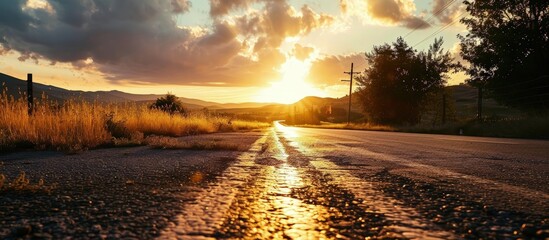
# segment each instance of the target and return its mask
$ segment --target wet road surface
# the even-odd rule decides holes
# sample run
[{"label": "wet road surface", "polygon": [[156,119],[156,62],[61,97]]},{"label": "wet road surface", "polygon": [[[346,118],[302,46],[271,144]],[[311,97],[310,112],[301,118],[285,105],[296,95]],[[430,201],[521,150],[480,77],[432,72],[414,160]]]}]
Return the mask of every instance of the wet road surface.
[{"label": "wet road surface", "polygon": [[23,238],[134,239],[423,239],[549,239],[549,141],[541,141],[340,130],[294,128],[275,123],[274,127],[264,132],[217,134],[205,137],[216,141],[239,142],[252,146],[245,152],[228,151],[224,152],[179,150],[167,151],[149,149],[145,147],[95,150],[78,155],[60,155],[56,153],[18,153],[1,156],[1,172],[12,177],[23,169],[30,176],[42,176],[47,184],[54,183],[58,186],[49,193],[29,193],[7,192],[0,194],[0,238],[13,239]]},{"label": "wet road surface", "polygon": [[549,143],[541,141],[509,140],[428,135],[292,128],[277,124],[255,143],[249,153],[243,155],[190,203],[185,205],[177,221],[162,233],[161,239],[239,238],[254,239],[361,239],[367,238],[392,239],[533,238],[549,238],[549,197],[547,188]]}]

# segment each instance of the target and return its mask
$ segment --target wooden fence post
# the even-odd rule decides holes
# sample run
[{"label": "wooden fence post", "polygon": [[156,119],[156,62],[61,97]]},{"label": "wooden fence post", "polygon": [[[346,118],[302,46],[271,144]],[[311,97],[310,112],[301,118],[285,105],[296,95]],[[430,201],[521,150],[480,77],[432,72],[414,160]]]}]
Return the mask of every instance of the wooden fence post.
[{"label": "wooden fence post", "polygon": [[28,110],[28,114],[31,115],[32,115],[33,111],[33,105],[34,107],[33,100],[33,82],[32,75],[30,72],[27,76],[27,92]]}]

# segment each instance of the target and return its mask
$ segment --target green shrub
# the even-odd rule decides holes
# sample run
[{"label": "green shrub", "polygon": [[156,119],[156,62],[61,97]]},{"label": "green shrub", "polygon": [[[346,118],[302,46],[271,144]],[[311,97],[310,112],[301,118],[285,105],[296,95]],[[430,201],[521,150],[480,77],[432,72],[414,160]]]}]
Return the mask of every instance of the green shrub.
[{"label": "green shrub", "polygon": [[182,114],[186,114],[186,110],[184,108],[182,102],[174,95],[169,93],[164,97],[159,98],[149,107],[152,109],[158,109],[168,113],[172,115],[178,113]]}]

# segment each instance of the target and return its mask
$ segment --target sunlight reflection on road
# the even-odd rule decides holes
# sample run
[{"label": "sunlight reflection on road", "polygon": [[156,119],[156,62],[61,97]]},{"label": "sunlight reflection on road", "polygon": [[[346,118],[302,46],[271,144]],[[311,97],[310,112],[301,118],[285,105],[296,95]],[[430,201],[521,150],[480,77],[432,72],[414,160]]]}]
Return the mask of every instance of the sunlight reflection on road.
[{"label": "sunlight reflection on road", "polygon": [[298,141],[299,138],[301,137],[296,129],[297,128],[289,127],[285,126],[280,123],[280,121],[274,121],[274,126],[277,132],[281,133],[282,136],[287,140],[289,145],[295,148],[300,148]]},{"label": "sunlight reflection on road", "polygon": [[[284,236],[296,239],[302,238],[309,239],[318,239],[323,237],[318,230],[327,228],[324,226],[320,226],[317,221],[318,216],[327,214],[327,211],[321,206],[317,206],[305,203],[303,201],[291,197],[292,189],[304,187],[304,183],[298,171],[293,167],[287,164],[283,164],[278,168],[274,169],[268,175],[266,179],[265,188],[266,195],[270,201],[260,201],[262,212],[267,212],[266,219],[275,220],[262,227],[266,227],[278,224],[282,226]],[[262,237],[267,237],[269,234],[263,234]]]},{"label": "sunlight reflection on road", "polygon": [[319,215],[325,216],[328,214],[325,207],[308,204],[292,196],[293,189],[303,187],[307,184],[302,177],[302,173],[297,169],[288,164],[284,163],[276,166],[268,166],[263,169],[261,179],[258,179],[257,185],[251,189],[252,193],[239,201],[229,215],[229,219],[230,225],[225,225],[229,230],[238,229],[250,229],[242,235],[247,239],[327,239],[321,232],[329,227],[319,224],[317,220]]},{"label": "sunlight reflection on road", "polygon": [[299,137],[298,133],[297,132],[294,128],[288,127],[285,126],[280,123],[280,121],[275,121],[274,125],[277,130],[283,133],[284,137],[291,139],[293,139]]},{"label": "sunlight reflection on road", "polygon": [[273,153],[273,157],[277,158],[277,159],[282,161],[286,163],[289,156],[286,151],[286,150],[282,144],[279,137],[273,129],[272,135],[271,135],[273,139],[273,145],[271,149],[271,150]]},{"label": "sunlight reflection on road", "polygon": [[[302,177],[302,173],[295,167],[288,163],[288,154],[277,133],[273,130],[272,136],[274,141],[272,142],[276,148],[275,152],[283,159],[283,163],[278,166],[272,167],[274,168],[266,177],[265,189],[266,195],[271,197],[271,201],[260,201],[263,203],[261,207],[270,215],[274,215],[271,219],[279,219],[285,225],[284,235],[291,238],[315,239],[324,238],[319,230],[326,229],[326,226],[320,226],[317,220],[319,215],[323,215],[327,214],[327,210],[323,207],[305,203],[298,199],[291,197],[292,189],[297,189],[307,187]],[[297,134],[289,128],[282,126],[279,122],[275,122],[275,127],[276,131],[283,131],[284,137],[290,136],[297,137]]]},{"label": "sunlight reflection on road", "polygon": [[353,175],[349,168],[358,171],[360,167],[347,166],[343,168],[322,156],[334,150],[334,146],[327,148],[321,144],[322,139],[308,133],[309,130],[287,127],[276,121],[273,127],[233,164],[204,189],[197,189],[195,201],[186,205],[182,214],[177,217],[177,224],[167,227],[159,239],[232,238],[257,239],[351,239],[381,235],[397,238],[412,238],[453,239],[457,238],[450,232],[441,231],[413,208],[405,206],[400,202],[384,194],[374,187],[372,183]]}]

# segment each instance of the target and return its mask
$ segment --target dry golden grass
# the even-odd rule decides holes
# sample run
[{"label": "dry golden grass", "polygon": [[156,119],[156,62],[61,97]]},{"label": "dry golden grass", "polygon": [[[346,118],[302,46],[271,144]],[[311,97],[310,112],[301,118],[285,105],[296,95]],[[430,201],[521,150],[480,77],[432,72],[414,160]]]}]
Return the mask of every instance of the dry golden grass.
[{"label": "dry golden grass", "polygon": [[40,191],[49,193],[50,191],[56,187],[54,185],[50,186],[46,186],[43,179],[41,177],[36,184],[31,183],[29,177],[28,179],[25,172],[21,172],[12,182],[8,182],[4,174],[0,174],[0,192],[4,191],[27,192],[36,192]]},{"label": "dry golden grass", "polygon": [[8,99],[4,94],[0,101],[0,145],[0,150],[4,148],[9,148],[18,145],[32,145],[39,149],[74,150],[79,150],[97,146],[103,144],[110,139],[110,135],[105,127],[105,114],[102,108],[93,104],[82,102],[68,102],[62,107],[57,107],[47,104],[37,104],[33,115],[28,115],[26,102],[22,100],[18,100]]},{"label": "dry golden grass", "polygon": [[175,137],[207,133],[246,130],[268,127],[269,123],[252,122],[233,120],[227,117],[197,113],[190,113],[186,116],[180,115],[171,115],[162,111],[149,108],[143,105],[130,104],[120,105],[93,103],[89,103],[81,101],[68,101],[60,105],[44,99],[36,104],[33,115],[27,115],[27,102],[23,99],[16,100],[7,96],[5,92],[0,97],[0,152],[21,146],[74,152],[105,145],[141,145],[145,135],[159,135]]},{"label": "dry golden grass", "polygon": [[156,136],[152,137],[145,139],[146,144],[153,148],[158,149],[163,149],[176,150],[180,149],[197,150],[204,150],[227,151],[245,151],[245,145],[241,145],[234,143],[230,143],[212,140],[203,140],[185,141],[181,141],[177,139],[172,137],[167,137]]}]

